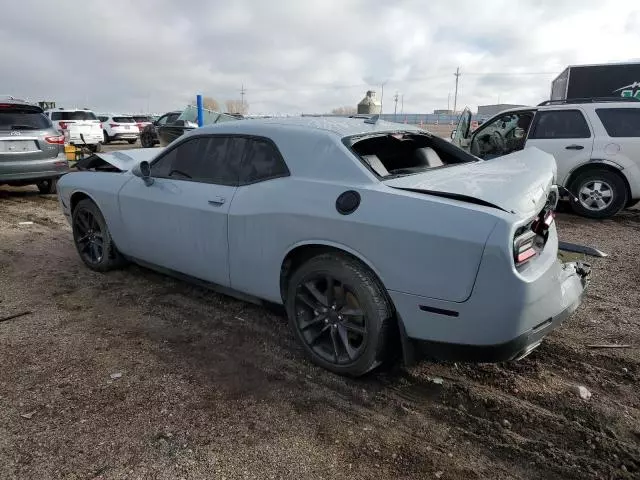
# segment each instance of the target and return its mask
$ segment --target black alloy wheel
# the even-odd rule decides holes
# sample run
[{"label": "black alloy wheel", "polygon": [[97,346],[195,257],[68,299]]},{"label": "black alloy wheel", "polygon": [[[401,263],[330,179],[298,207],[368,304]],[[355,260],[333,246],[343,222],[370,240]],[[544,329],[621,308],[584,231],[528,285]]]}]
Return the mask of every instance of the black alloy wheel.
[{"label": "black alloy wheel", "polygon": [[306,282],[297,287],[295,307],[298,327],[306,343],[315,353],[326,361],[339,365],[352,363],[358,359],[364,349],[367,339],[367,320],[355,294],[348,286],[328,274],[307,279]]},{"label": "black alloy wheel", "polygon": [[99,265],[103,259],[105,252],[104,236],[101,226],[93,212],[87,209],[82,209],[75,215],[73,227],[79,252],[84,262],[93,265]]},{"label": "black alloy wheel", "polygon": [[309,259],[296,269],[288,280],[285,303],[290,326],[311,361],[336,373],[355,377],[363,375],[379,366],[387,357],[391,328],[395,320],[393,307],[383,286],[374,273],[360,261],[345,254],[328,252]]}]

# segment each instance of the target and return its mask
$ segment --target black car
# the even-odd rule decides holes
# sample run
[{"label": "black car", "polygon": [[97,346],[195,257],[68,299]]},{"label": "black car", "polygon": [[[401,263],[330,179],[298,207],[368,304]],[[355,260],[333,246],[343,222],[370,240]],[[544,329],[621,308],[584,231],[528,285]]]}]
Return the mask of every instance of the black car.
[{"label": "black car", "polygon": [[159,142],[158,135],[158,127],[173,125],[182,113],[182,111],[172,111],[166,113],[150,124],[144,127],[140,135],[140,139],[142,147],[149,148],[153,147]]}]

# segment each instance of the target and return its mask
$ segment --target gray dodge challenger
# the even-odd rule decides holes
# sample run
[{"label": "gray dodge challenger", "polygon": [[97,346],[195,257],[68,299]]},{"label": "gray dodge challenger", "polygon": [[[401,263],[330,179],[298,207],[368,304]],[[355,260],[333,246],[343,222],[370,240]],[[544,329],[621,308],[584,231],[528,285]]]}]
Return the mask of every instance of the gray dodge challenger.
[{"label": "gray dodge challenger", "polygon": [[533,147],[486,163],[444,140],[412,126],[382,122],[375,117],[347,119],[300,117],[232,122],[194,129],[164,148],[132,150],[93,155],[77,163],[80,171],[67,174],[58,183],[59,202],[72,227],[75,246],[84,264],[101,273],[133,262],[246,299],[284,305],[293,333],[311,360],[336,373],[358,377],[400,353],[407,362],[424,357],[440,360],[486,362],[516,360],[528,354],[579,306],[590,268],[580,263],[560,263],[554,213],[558,198],[555,158]]}]

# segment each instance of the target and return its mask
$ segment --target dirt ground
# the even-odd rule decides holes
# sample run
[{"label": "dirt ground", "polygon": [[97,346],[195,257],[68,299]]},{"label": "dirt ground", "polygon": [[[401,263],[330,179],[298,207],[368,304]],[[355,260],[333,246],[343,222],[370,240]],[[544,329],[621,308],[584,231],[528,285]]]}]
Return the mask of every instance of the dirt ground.
[{"label": "dirt ground", "polygon": [[[137,267],[100,275],[85,268],[74,250],[70,229],[59,210],[56,197],[37,194],[37,189],[0,187],[0,317],[26,312],[31,313],[0,323],[0,478],[5,479],[432,479],[640,479],[640,255],[640,210],[631,210],[603,222],[588,221],[566,213],[558,215],[560,238],[594,245],[611,255],[606,259],[592,259],[593,279],[584,302],[575,315],[534,353],[517,363],[473,365],[424,363],[410,369],[387,369],[357,381],[338,377],[308,363],[288,330],[285,319],[276,312],[222,296]],[[588,344],[627,344],[629,348],[591,349]],[[577,387],[584,386],[593,394],[589,400],[581,399]]]}]

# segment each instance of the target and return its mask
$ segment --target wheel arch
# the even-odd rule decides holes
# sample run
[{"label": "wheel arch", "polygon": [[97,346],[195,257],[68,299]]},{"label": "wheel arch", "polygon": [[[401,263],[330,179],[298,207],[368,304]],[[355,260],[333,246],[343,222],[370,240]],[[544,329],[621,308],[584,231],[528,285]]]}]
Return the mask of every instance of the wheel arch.
[{"label": "wheel arch", "polygon": [[94,204],[99,205],[92,196],[83,191],[76,191],[71,194],[69,201],[70,205],[69,204],[70,211],[72,215],[77,205],[81,200],[86,199],[91,200]]},{"label": "wheel arch", "polygon": [[622,179],[626,190],[628,200],[631,198],[631,189],[629,181],[623,172],[624,168],[617,164],[606,160],[599,160],[595,159],[576,168],[569,173],[564,182],[564,186],[569,189],[576,178],[583,173],[592,170],[606,170],[617,175]]},{"label": "wheel arch", "polygon": [[332,242],[318,240],[316,241],[306,241],[297,243],[291,246],[286,253],[281,263],[280,274],[280,289],[282,300],[286,302],[286,284],[288,279],[298,267],[308,260],[318,255],[326,253],[335,253],[348,256],[360,262],[372,272],[386,291],[386,287],[380,272],[373,265],[371,261],[358,252],[344,245]]}]

